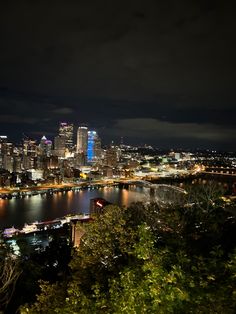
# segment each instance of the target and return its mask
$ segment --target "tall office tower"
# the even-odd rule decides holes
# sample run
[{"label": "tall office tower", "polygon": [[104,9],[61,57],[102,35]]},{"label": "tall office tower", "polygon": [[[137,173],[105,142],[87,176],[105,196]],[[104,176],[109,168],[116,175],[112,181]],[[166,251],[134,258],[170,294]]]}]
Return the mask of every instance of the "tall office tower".
[{"label": "tall office tower", "polygon": [[78,153],[82,153],[86,155],[87,155],[88,139],[88,128],[85,126],[81,126],[78,128],[77,135],[77,147],[76,152]]},{"label": "tall office tower", "polygon": [[102,152],[101,143],[101,139],[98,135],[95,140],[95,156],[97,160],[101,158]]},{"label": "tall office tower", "polygon": [[52,141],[48,140],[47,139],[44,135],[41,139],[39,146],[40,151],[40,155],[47,156],[47,157],[51,156],[52,145]]},{"label": "tall office tower", "polygon": [[106,150],[106,164],[111,167],[116,167],[118,162],[118,152],[116,147],[114,146],[112,146]]},{"label": "tall office tower", "polygon": [[6,153],[5,150],[7,142],[7,136],[2,136],[4,135],[0,136],[0,154],[2,155]]},{"label": "tall office tower", "polygon": [[14,148],[12,143],[8,142],[7,136],[0,136],[0,154],[3,155],[12,155],[13,153],[13,148]]},{"label": "tall office tower", "polygon": [[88,140],[87,155],[87,159],[88,163],[95,162],[97,161],[101,153],[101,142],[96,131],[88,131]]},{"label": "tall office tower", "polygon": [[36,152],[37,148],[36,140],[31,139],[27,137],[23,139],[23,154],[29,156],[35,157],[36,156]]},{"label": "tall office tower", "polygon": [[0,168],[3,168],[3,155],[6,154],[6,150],[7,136],[2,136],[4,135],[0,136]]},{"label": "tall office tower", "polygon": [[13,171],[16,172],[22,172],[22,168],[21,167],[22,163],[22,159],[21,156],[14,156],[13,159]]},{"label": "tall office tower", "polygon": [[13,156],[9,155],[6,155],[6,153],[3,157],[3,169],[10,171],[8,172],[13,172],[13,165],[14,161]]},{"label": "tall office tower", "polygon": [[63,158],[65,157],[66,145],[66,140],[65,136],[61,136],[59,135],[54,138],[54,155],[58,157]]},{"label": "tall office tower", "polygon": [[29,155],[23,155],[22,162],[22,167],[24,170],[28,170],[29,169],[35,168],[35,161],[36,157],[33,157]]},{"label": "tall office tower", "polygon": [[66,140],[66,148],[70,149],[69,150],[73,148],[73,124],[65,123],[67,122],[61,122],[59,128],[59,136],[64,136]]}]

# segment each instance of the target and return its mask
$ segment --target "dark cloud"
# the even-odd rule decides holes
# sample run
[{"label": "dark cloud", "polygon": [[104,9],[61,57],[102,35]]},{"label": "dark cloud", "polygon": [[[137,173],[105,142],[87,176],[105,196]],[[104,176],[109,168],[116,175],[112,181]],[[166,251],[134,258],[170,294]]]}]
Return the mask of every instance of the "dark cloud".
[{"label": "dark cloud", "polygon": [[54,114],[67,115],[68,115],[72,114],[74,111],[74,110],[68,107],[61,107],[63,108],[59,108],[52,110],[53,115]]},{"label": "dark cloud", "polygon": [[103,134],[111,140],[116,139],[118,142],[121,136],[126,144],[131,140],[135,143],[139,144],[142,143],[149,143],[161,148],[193,148],[192,143],[194,142],[196,148],[206,148],[225,149],[229,148],[232,142],[235,142],[236,138],[236,132],[234,127],[217,126],[213,124],[205,123],[207,124],[189,123],[176,123],[164,121],[156,119],[138,118],[140,119],[123,119],[115,121],[115,122],[112,128],[104,128],[99,130],[101,134]]},{"label": "dark cloud", "polygon": [[119,134],[122,136],[135,137],[142,138],[147,140],[150,138],[169,139],[167,140],[176,139],[199,139],[209,141],[214,141],[218,142],[229,138],[229,135],[234,142],[236,139],[236,131],[234,128],[226,127],[220,127],[215,125],[209,124],[185,123],[175,123],[163,121],[156,119],[145,119],[127,119],[119,120],[114,124],[113,133],[119,136]]},{"label": "dark cloud", "polygon": [[[210,131],[234,129],[235,121],[235,60],[236,50],[234,42],[236,23],[232,4],[227,1],[184,0],[176,1],[172,0],[160,1],[153,0],[105,1],[40,0],[36,2],[26,0],[18,1],[2,2],[0,13],[0,110],[6,116],[13,116],[17,128],[30,130],[28,121],[34,121],[35,132],[41,129],[52,133],[56,131],[60,119],[70,120],[76,124],[85,122],[102,130],[117,128],[113,121],[129,119],[154,119],[170,125],[209,126],[198,131],[200,135],[206,132],[205,141],[211,146]],[[192,137],[187,140],[194,146],[198,138],[191,131]],[[3,131],[8,132],[7,122],[1,117]],[[147,131],[152,142],[158,136]],[[217,140],[224,145],[226,139],[220,135]],[[109,133],[104,131],[104,136],[109,137]],[[169,144],[176,140],[169,139]]]},{"label": "dark cloud", "polygon": [[32,118],[29,117],[28,119],[26,116],[26,118],[14,115],[1,115],[0,118],[0,123],[13,124],[20,124],[18,123],[25,124],[33,124],[37,122],[39,121],[37,119],[32,117]]}]

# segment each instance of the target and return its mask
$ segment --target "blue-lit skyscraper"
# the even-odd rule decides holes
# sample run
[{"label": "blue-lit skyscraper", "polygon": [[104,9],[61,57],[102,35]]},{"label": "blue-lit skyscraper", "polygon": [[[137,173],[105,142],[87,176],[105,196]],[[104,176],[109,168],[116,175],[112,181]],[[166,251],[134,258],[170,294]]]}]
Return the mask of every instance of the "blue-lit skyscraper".
[{"label": "blue-lit skyscraper", "polygon": [[95,140],[97,136],[97,132],[95,131],[88,131],[88,138],[87,155],[87,161],[89,162],[93,162],[95,158]]},{"label": "blue-lit skyscraper", "polygon": [[[100,146],[101,148],[101,142],[96,131],[88,131],[88,138],[87,155],[87,163],[96,162],[100,154],[100,148],[97,146]],[[98,145],[99,143],[100,145]]]}]

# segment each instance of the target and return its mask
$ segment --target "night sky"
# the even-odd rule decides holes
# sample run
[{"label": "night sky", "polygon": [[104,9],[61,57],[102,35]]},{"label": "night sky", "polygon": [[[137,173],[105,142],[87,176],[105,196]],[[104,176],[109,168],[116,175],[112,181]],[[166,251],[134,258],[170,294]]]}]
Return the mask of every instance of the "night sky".
[{"label": "night sky", "polygon": [[236,43],[236,22],[234,10],[230,1],[185,0],[152,0],[106,0],[36,0],[13,0],[0,2],[0,135],[8,135],[10,139],[19,141],[24,133],[38,139],[44,134],[51,140],[55,135],[60,121],[72,122],[77,126],[81,123],[86,123],[92,128],[97,129],[105,144],[114,139],[118,144],[122,135],[126,144],[151,144],[160,148],[203,148],[235,150],[236,130],[235,126],[236,114]]}]

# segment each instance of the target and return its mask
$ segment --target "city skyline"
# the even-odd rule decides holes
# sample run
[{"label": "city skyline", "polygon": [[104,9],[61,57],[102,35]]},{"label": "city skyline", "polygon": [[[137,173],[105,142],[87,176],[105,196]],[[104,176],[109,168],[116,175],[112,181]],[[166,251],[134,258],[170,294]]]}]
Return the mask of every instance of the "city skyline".
[{"label": "city skyline", "polygon": [[[5,133],[0,134],[0,139],[5,139],[11,144],[17,147],[24,145],[24,141],[31,141],[36,143],[39,145],[42,140],[46,140],[53,143],[54,150],[60,150],[60,145],[67,147],[69,151],[72,150],[77,153],[84,152],[81,149],[81,141],[85,141],[79,135],[81,128],[86,129],[88,134],[93,132],[100,135],[97,131],[98,128],[91,127],[87,124],[82,123],[78,125],[74,125],[72,122],[58,122],[57,129],[55,126],[55,132],[28,132],[28,135],[24,132],[17,134],[15,131],[13,136],[11,136],[11,132]],[[100,136],[99,138],[103,147],[121,146],[134,147],[147,147],[159,150],[168,151],[174,150],[181,151],[204,151],[235,152],[235,149],[228,149],[224,147],[201,146],[181,145],[176,145],[174,142],[173,145],[164,145],[158,146],[153,143],[155,142],[137,140],[136,142],[129,141],[129,137],[120,136],[119,138],[117,135],[116,139],[112,138],[108,141]],[[70,145],[66,144],[66,136],[63,136],[60,132],[60,126],[63,124],[67,124],[73,128],[73,130],[71,134]]]},{"label": "city skyline", "polygon": [[147,1],[113,1],[109,3],[105,1],[91,1],[87,3],[61,0],[48,3],[43,1],[32,4],[27,1],[4,3],[0,13],[0,38],[1,42],[0,61],[1,70],[0,75],[0,133],[15,141],[20,141],[23,133],[38,139],[43,135],[51,139],[56,136],[59,122],[68,121],[76,127],[83,123],[96,130],[106,145],[113,140],[118,144],[122,136],[125,144],[149,144],[159,148],[169,148],[235,150],[234,143],[236,139],[235,114],[235,47],[233,43],[235,23],[232,4],[220,1]]}]

